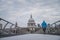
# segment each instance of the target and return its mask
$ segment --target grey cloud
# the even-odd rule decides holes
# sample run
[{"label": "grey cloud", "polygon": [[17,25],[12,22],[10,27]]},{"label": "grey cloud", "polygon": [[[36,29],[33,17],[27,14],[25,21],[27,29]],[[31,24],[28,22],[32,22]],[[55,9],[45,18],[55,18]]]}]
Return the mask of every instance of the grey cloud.
[{"label": "grey cloud", "polygon": [[[19,25],[22,26],[26,26],[26,24],[29,18],[30,14],[34,15],[33,16],[33,17],[37,23],[41,23],[44,19],[45,20],[49,23],[54,22],[54,19],[56,22],[57,18],[59,21],[60,17],[60,0],[0,0],[0,17],[1,17],[8,20],[9,21],[14,22],[18,21]],[[21,21],[24,20],[23,22]],[[6,17],[5,18],[5,16],[6,16]],[[8,17],[10,18],[7,18]]]}]

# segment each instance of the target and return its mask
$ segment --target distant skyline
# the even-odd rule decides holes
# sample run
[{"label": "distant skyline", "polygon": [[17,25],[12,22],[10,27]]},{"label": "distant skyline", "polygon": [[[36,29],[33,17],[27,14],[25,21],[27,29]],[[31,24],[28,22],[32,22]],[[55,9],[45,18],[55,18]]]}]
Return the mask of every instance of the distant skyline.
[{"label": "distant skyline", "polygon": [[27,25],[27,23],[29,19],[31,14],[32,14],[32,16],[37,24],[39,23],[40,25],[43,21],[44,20],[48,23],[52,23],[56,21],[60,20],[60,0],[0,0],[0,18],[2,18],[6,20],[15,24],[17,22],[19,26],[21,26],[22,28],[22,26],[26,27]]}]

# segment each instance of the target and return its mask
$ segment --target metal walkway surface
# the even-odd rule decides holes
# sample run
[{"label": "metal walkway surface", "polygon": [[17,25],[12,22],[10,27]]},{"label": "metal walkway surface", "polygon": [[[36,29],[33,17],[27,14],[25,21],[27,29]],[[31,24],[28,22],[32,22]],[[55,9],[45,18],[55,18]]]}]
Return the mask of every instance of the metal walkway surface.
[{"label": "metal walkway surface", "polygon": [[10,37],[0,38],[0,40],[60,40],[60,36],[53,35],[41,34],[25,34],[27,35],[22,35],[14,36]]}]

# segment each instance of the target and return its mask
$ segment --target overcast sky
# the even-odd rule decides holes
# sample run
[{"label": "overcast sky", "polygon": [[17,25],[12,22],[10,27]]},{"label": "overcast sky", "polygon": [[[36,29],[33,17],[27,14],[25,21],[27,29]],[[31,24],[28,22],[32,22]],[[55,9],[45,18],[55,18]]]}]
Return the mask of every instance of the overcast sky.
[{"label": "overcast sky", "polygon": [[15,24],[17,22],[19,26],[27,26],[28,18],[29,20],[31,13],[36,23],[40,23],[41,24],[44,19],[47,23],[52,23],[56,21],[60,20],[60,0],[0,0],[0,17],[6,20]]}]

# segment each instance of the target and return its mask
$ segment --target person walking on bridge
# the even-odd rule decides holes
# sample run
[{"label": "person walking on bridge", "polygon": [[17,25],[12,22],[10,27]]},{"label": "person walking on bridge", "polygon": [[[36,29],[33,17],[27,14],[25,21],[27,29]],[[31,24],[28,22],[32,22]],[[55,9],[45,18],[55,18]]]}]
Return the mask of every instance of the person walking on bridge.
[{"label": "person walking on bridge", "polygon": [[45,33],[47,25],[47,24],[44,20],[41,25],[42,25],[42,28],[44,32]]}]

